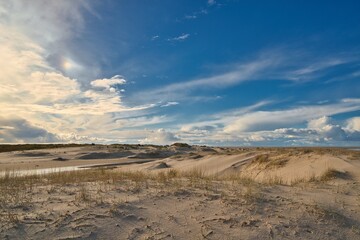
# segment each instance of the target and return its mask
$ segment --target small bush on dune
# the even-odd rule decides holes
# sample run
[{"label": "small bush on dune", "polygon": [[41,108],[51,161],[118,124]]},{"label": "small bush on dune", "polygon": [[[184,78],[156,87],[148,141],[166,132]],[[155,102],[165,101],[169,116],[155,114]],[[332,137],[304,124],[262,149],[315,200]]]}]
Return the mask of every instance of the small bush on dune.
[{"label": "small bush on dune", "polygon": [[192,147],[188,144],[186,143],[175,143],[170,146],[172,146],[177,147],[188,148]]},{"label": "small bush on dune", "polygon": [[347,174],[345,173],[332,168],[330,168],[326,170],[319,178],[320,181],[327,181],[339,178],[346,178],[347,176]]},{"label": "small bush on dune", "polygon": [[91,195],[88,190],[85,186],[81,186],[80,190],[76,196],[75,199],[80,202],[90,202],[91,200]]},{"label": "small bush on dune", "polygon": [[174,178],[178,176],[179,174],[179,172],[178,171],[174,169],[170,169],[167,173],[169,177],[170,178]]},{"label": "small bush on dune", "polygon": [[286,159],[274,159],[276,160],[269,161],[269,162],[266,166],[266,168],[280,168],[286,165],[286,163],[290,160]]},{"label": "small bush on dune", "polygon": [[254,160],[253,159],[253,163],[257,163],[260,164],[265,163],[269,161],[269,155],[267,154],[264,154],[256,156]]}]

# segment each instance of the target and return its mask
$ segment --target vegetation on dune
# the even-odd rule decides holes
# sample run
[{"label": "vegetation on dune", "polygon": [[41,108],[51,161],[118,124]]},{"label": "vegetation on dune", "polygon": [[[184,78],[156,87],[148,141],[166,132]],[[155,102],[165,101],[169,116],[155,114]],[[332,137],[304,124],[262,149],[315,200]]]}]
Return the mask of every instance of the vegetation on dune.
[{"label": "vegetation on dune", "polygon": [[27,150],[31,150],[50,149],[55,148],[74,147],[78,147],[89,146],[92,144],[1,144],[0,147],[0,152],[22,151]]},{"label": "vegetation on dune", "polygon": [[263,169],[267,169],[278,168],[285,166],[288,161],[285,154],[274,153],[272,154],[262,154],[258,155],[252,160],[251,164],[256,164],[262,166]]},{"label": "vegetation on dune", "polygon": [[175,143],[170,146],[179,147],[187,148],[191,147],[189,144],[185,143]]},{"label": "vegetation on dune", "polygon": [[319,178],[319,181],[327,181],[337,179],[343,179],[350,178],[346,172],[342,172],[332,168],[328,168]]},{"label": "vegetation on dune", "polygon": [[[335,147],[228,147],[230,148],[222,147],[192,146],[186,143],[175,143],[171,145],[155,145],[151,144],[147,145],[137,144],[113,144],[107,145],[97,144],[96,146],[102,147],[119,151],[124,150],[152,149],[161,150],[165,150],[171,147],[182,148],[189,148],[195,147],[194,150],[209,151],[211,148],[216,154],[218,149],[220,154],[225,152],[230,154],[256,150],[254,151],[265,152],[261,155],[255,161],[266,162],[269,157],[273,157],[274,155],[287,154],[290,156],[315,153],[314,154],[348,155],[350,159],[360,159],[360,151],[351,150],[347,148]],[[58,148],[73,147],[81,147],[92,146],[96,144],[92,144],[81,144],[70,143],[66,144],[0,144],[0,152],[22,151],[27,150],[34,150]]]}]

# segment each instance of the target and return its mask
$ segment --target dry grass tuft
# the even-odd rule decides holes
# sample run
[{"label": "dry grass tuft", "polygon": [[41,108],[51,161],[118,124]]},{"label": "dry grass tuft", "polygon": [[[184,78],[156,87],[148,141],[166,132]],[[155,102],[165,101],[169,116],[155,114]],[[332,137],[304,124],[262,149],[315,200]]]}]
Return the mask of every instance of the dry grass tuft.
[{"label": "dry grass tuft", "polygon": [[90,146],[90,144],[0,144],[0,152],[22,151],[27,150],[34,150],[47,149],[58,148],[71,147],[75,147]]},{"label": "dry grass tuft", "polygon": [[328,168],[328,169],[324,171],[322,175],[318,176],[313,175],[309,178],[305,178],[297,179],[293,180],[290,184],[292,186],[302,183],[321,182],[325,182],[336,179],[350,179],[351,177],[348,173],[339,171],[333,168]]},{"label": "dry grass tuft", "polygon": [[269,155],[267,154],[264,154],[256,156],[252,163],[256,163],[261,164],[267,163],[269,160]]},{"label": "dry grass tuft", "polygon": [[183,171],[180,173],[181,177],[187,178],[190,182],[197,182],[202,179],[204,179],[206,178],[205,173],[205,171],[199,168],[195,168],[188,171]]},{"label": "dry grass tuft", "polygon": [[340,178],[344,179],[350,177],[346,174],[348,173],[342,172],[332,168],[328,168],[319,178],[318,180],[321,181],[327,181]]},{"label": "dry grass tuft", "polygon": [[269,161],[269,162],[266,166],[266,168],[279,168],[284,167],[289,160],[287,159],[279,158],[281,159],[276,159]]},{"label": "dry grass tuft", "polygon": [[82,185],[79,190],[79,193],[75,196],[75,200],[79,202],[83,202],[87,203],[91,202],[91,199],[92,201],[91,195],[89,191],[86,187],[87,186]]},{"label": "dry grass tuft", "polygon": [[265,183],[269,185],[284,185],[284,180],[279,176],[270,176],[266,178],[264,182]]},{"label": "dry grass tuft", "polygon": [[[271,154],[262,154],[255,157],[254,160],[250,163],[253,165],[257,165],[257,167],[259,167],[263,169],[270,169],[284,167],[289,160],[284,157],[284,155],[283,150],[279,152],[274,152],[270,155]],[[285,155],[288,156],[288,155],[289,154]]]}]

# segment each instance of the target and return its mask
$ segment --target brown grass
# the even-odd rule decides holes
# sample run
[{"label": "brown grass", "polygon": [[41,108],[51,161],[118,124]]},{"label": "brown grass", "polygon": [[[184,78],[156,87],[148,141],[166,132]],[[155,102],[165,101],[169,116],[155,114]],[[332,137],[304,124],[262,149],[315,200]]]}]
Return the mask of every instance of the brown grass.
[{"label": "brown grass", "polygon": [[269,155],[267,154],[264,154],[256,156],[254,160],[253,159],[252,163],[263,164],[268,162],[269,160]]},{"label": "brown grass", "polygon": [[342,172],[337,170],[333,168],[329,168],[326,170],[319,176],[312,175],[310,178],[305,178],[297,179],[293,180],[290,184],[292,186],[303,183],[322,182],[326,182],[331,180],[340,179],[349,179],[352,177],[346,172]]},{"label": "brown grass", "polygon": [[337,170],[332,168],[328,168],[319,178],[318,180],[321,181],[328,181],[333,180],[339,178],[343,178],[347,177],[347,174],[343,172],[341,172]]},{"label": "brown grass", "polygon": [[[170,169],[148,173],[141,171],[116,171],[100,169],[96,169],[67,172],[61,172],[43,175],[31,176],[20,176],[12,175],[10,171],[5,177],[0,178],[0,205],[2,209],[5,209],[28,206],[32,201],[32,190],[39,186],[47,186],[46,190],[49,194],[60,191],[64,187],[76,184],[79,188],[75,197],[78,202],[90,202],[95,199],[91,196],[96,193],[107,192],[108,185],[119,184],[122,186],[127,186],[128,190],[137,193],[150,186],[155,187],[172,187],[176,189],[183,187],[193,187],[208,190],[213,188],[214,182],[236,183],[248,186],[254,182],[249,178],[238,175],[228,175],[224,176],[206,175],[202,169],[195,168],[189,171],[178,171],[174,169]],[[89,183],[94,183],[98,186],[96,191],[90,190],[84,186]]]},{"label": "brown grass", "polygon": [[89,146],[92,144],[0,144],[0,152],[22,151],[27,150],[31,150],[50,149],[56,148],[73,147],[78,147]]},{"label": "brown grass", "polygon": [[[44,175],[30,176],[17,176],[11,172],[7,172],[4,177],[0,178],[0,208],[5,209],[29,206],[32,201],[32,190],[38,186],[49,186],[47,192],[55,192],[59,189],[70,184],[77,184],[80,188],[77,194],[77,200],[81,202],[86,202],[91,201],[91,195],[88,189],[80,186],[84,183],[96,183],[99,185],[98,192],[106,191],[108,185],[116,183],[126,186],[133,192],[136,193],[148,188],[149,186],[172,187],[176,189],[187,186],[190,187],[200,188],[208,190],[213,189],[217,182],[222,182],[226,184],[239,184],[243,186],[249,186],[256,183],[251,177],[247,177],[238,173],[223,175],[212,175],[206,174],[204,170],[197,168],[187,171],[179,171],[171,168],[152,172],[136,171],[117,171],[101,169],[96,169],[67,172],[61,172]],[[295,185],[299,183],[306,182],[319,181],[323,182],[339,178],[345,178],[350,177],[345,173],[329,168],[321,176],[308,179],[300,179],[292,182],[290,185]],[[271,176],[263,182],[272,185],[280,185],[284,184],[281,177]],[[268,155],[260,155],[255,161],[269,164],[268,159]],[[282,159],[271,164],[278,166],[283,164]]]},{"label": "brown grass", "polygon": [[256,165],[262,169],[270,169],[279,168],[285,166],[288,161],[290,161],[285,157],[289,156],[282,153],[274,152],[270,154],[262,154],[257,156],[252,160],[251,165]]},{"label": "brown grass", "polygon": [[287,159],[279,158],[281,159],[274,159],[270,161],[269,162],[266,166],[266,168],[277,168],[284,167],[289,160]]}]

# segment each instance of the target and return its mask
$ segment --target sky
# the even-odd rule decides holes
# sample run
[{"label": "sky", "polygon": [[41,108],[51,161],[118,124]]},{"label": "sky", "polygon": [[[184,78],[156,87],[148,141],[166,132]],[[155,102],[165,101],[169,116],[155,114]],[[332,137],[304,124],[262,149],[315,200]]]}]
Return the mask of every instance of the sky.
[{"label": "sky", "polygon": [[360,2],[356,0],[334,1],[301,1],[191,0],[177,1],[155,0],[31,0],[0,0],[0,143],[103,143],[170,144],[176,142],[185,142],[191,144],[229,146],[360,146]]}]

